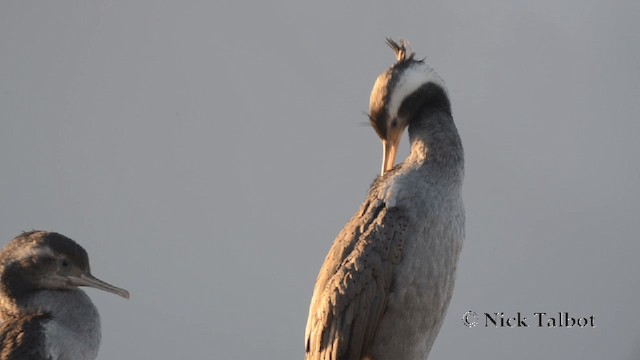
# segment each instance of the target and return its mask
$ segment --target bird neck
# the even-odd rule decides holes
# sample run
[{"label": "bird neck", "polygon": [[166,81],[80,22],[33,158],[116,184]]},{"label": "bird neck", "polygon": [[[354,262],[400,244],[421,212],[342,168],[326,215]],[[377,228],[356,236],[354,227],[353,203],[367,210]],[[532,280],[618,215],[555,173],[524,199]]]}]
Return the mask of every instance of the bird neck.
[{"label": "bird neck", "polygon": [[86,293],[78,288],[71,290],[42,290],[34,292],[25,299],[22,307],[23,311],[30,313],[40,312],[50,314],[54,319],[58,320],[74,330],[82,332],[90,331],[91,328],[99,328],[99,315],[97,310]]},{"label": "bird neck", "polygon": [[410,122],[408,130],[411,147],[411,151],[408,160],[422,166],[426,166],[461,175],[464,167],[464,154],[461,140],[451,115],[448,111],[441,109],[425,108]]}]

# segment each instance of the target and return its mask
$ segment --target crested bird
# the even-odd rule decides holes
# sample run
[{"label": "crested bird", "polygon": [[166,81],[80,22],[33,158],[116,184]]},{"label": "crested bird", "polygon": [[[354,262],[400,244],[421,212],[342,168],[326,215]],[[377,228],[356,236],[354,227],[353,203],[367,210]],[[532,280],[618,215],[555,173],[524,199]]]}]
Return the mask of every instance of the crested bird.
[{"label": "crested bird", "polygon": [[[370,97],[369,119],[383,144],[382,174],[375,179],[369,190],[367,198],[335,240],[321,268],[313,292],[305,334],[306,360],[329,360],[348,359],[389,360],[426,359],[442,324],[453,290],[457,263],[464,237],[465,215],[461,192],[464,174],[464,159],[462,143],[453,120],[449,98],[444,82],[431,67],[408,51],[405,41],[396,42],[386,39],[398,60],[377,78]],[[410,142],[410,154],[401,164],[394,166],[397,148],[406,127]]]},{"label": "crested bird", "polygon": [[101,338],[100,321],[98,311],[84,291],[80,290],[79,286],[91,287],[113,293],[128,299],[130,294],[125,290],[101,281],[91,274],[88,256],[85,250],[74,241],[58,233],[42,231],[32,231],[20,234],[7,244],[0,253],[0,346],[0,360],[92,360],[96,358]]}]

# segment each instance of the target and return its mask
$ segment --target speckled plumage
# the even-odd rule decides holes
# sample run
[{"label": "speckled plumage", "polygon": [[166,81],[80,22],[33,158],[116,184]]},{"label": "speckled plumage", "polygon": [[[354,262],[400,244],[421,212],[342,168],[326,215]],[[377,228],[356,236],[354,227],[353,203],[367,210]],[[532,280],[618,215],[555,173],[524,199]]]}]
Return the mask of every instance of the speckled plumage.
[{"label": "speckled plumage", "polygon": [[45,351],[45,337],[43,324],[50,320],[50,316],[40,313],[36,313],[22,316],[3,322],[0,326],[0,359],[5,360],[50,360]]},{"label": "speckled plumage", "polygon": [[[364,359],[381,360],[389,359],[400,360],[426,359],[443,321],[453,289],[457,261],[464,237],[464,210],[461,193],[463,177],[463,151],[460,139],[452,118],[448,98],[441,79],[424,63],[406,55],[404,45],[397,44],[398,62],[378,79],[374,90],[382,93],[372,95],[371,121],[383,141],[394,125],[407,126],[411,144],[411,153],[404,162],[376,179],[370,188],[368,197],[355,215],[337,237],[327,256],[318,276],[311,302],[305,337],[306,360]],[[393,99],[396,94],[407,94],[401,99]],[[405,76],[420,76],[409,79]]]}]

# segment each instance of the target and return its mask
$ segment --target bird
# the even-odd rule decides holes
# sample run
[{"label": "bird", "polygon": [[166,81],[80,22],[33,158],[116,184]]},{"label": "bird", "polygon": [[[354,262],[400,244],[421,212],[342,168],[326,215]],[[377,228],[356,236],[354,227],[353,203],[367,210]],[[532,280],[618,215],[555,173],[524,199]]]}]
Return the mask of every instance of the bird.
[{"label": "bird", "polygon": [[[443,80],[423,59],[416,59],[407,42],[386,39],[395,54],[396,62],[376,79],[370,98],[369,121],[383,143],[382,172],[371,185],[366,199],[335,240],[319,272],[311,300],[305,334],[305,360],[389,360],[426,359],[442,324],[453,292],[456,269],[465,234],[465,211],[461,193],[464,175],[464,153],[460,136],[454,123],[447,89]],[[401,164],[394,166],[398,145],[407,127],[411,152]]]},{"label": "bird", "polygon": [[98,311],[85,292],[77,287],[81,286],[91,287],[109,292],[128,299],[129,292],[100,280],[91,274],[87,252],[78,244],[69,238],[56,232],[40,231],[32,231],[22,233],[9,242],[0,253],[0,336],[0,360],[91,360],[96,359],[101,338],[100,319]]}]

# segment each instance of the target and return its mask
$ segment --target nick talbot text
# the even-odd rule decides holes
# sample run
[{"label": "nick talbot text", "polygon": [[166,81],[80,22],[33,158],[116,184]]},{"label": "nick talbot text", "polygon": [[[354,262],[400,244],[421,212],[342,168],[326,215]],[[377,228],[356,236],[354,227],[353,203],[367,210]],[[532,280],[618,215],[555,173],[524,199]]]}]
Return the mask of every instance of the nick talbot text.
[{"label": "nick talbot text", "polygon": [[484,313],[484,325],[481,321],[477,321],[485,327],[507,327],[511,328],[520,327],[537,327],[560,328],[592,328],[596,327],[595,319],[595,315],[583,316],[574,316],[569,314],[569,312],[545,313],[547,312],[535,312],[527,317],[520,312],[508,315],[501,312]]}]

